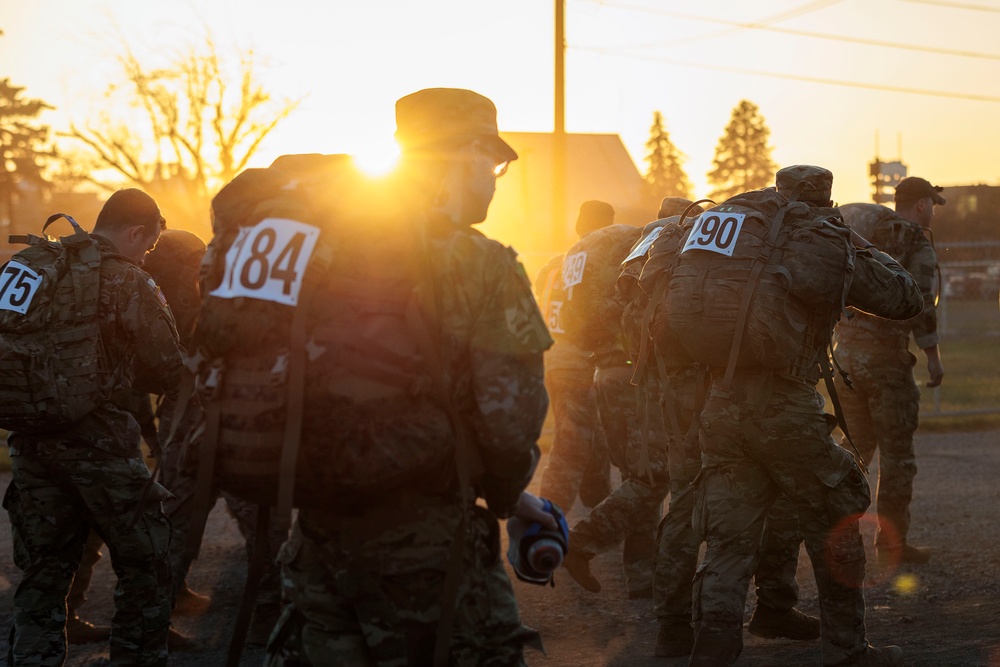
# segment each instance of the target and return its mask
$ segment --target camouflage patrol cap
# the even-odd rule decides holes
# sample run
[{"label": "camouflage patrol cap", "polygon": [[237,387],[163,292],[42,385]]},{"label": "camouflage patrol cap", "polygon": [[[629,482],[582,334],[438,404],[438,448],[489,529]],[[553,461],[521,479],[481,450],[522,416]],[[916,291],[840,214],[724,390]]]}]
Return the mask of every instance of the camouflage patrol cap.
[{"label": "camouflage patrol cap", "polygon": [[581,204],[575,228],[578,235],[582,236],[588,233],[611,225],[614,221],[615,211],[612,205],[606,202],[598,200],[588,200]]},{"label": "camouflage patrol cap", "polygon": [[496,108],[491,100],[470,90],[446,88],[432,88],[418,91],[397,100],[395,109],[397,129],[395,135],[397,141],[403,151],[440,146],[461,139],[480,139],[496,149],[498,163],[517,159],[517,153],[499,137],[496,119]]},{"label": "camouflage patrol cap", "polygon": [[776,175],[776,188],[779,194],[790,198],[795,192],[797,200],[816,204],[829,205],[832,198],[832,191],[833,175],[831,171],[821,167],[810,165],[793,165],[779,170]]},{"label": "camouflage patrol cap", "polygon": [[[661,202],[657,215],[658,219],[662,219],[674,216],[678,216],[683,214],[687,207],[691,205],[692,201],[688,199],[680,197],[665,197]],[[703,209],[700,206],[693,209],[691,213],[701,213]]]}]

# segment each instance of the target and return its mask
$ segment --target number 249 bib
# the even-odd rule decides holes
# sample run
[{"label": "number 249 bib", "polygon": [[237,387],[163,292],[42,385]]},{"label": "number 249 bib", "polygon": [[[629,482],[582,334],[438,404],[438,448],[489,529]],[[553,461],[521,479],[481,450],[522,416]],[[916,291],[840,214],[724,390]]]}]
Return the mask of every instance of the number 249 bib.
[{"label": "number 249 bib", "polygon": [[318,239],[320,231],[317,227],[293,220],[282,218],[267,218],[253,226],[241,228],[236,238],[226,254],[226,268],[223,281],[210,295],[223,298],[249,297],[293,306],[297,305],[305,271]]}]

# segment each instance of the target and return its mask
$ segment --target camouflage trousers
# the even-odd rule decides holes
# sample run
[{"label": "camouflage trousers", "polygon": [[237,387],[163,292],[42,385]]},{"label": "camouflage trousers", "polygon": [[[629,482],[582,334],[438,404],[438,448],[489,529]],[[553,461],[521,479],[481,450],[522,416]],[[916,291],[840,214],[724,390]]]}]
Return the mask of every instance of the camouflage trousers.
[{"label": "camouflage trousers", "polygon": [[665,434],[661,412],[655,394],[648,397],[644,390],[631,385],[632,366],[598,368],[595,379],[600,425],[606,439],[610,460],[621,471],[622,483],[583,519],[573,526],[570,540],[571,548],[592,557],[622,544],[626,584],[630,594],[651,590],[653,583],[653,556],[656,528],[669,485]]},{"label": "camouflage trousers", "polygon": [[136,507],[150,474],[142,459],[72,460],[72,448],[51,449],[26,446],[12,458],[13,480],[3,501],[12,523],[15,564],[25,573],[14,594],[14,622],[8,663],[12,666],[62,666],[66,655],[66,599],[92,527],[108,546],[117,581],[109,656],[114,665],[162,666],[167,664],[167,633],[170,617],[169,523],[160,506],[166,494],[161,486],[155,484],[144,507]]},{"label": "camouflage trousers", "polygon": [[[891,547],[906,543],[911,520],[909,507],[912,499],[913,481],[917,471],[912,437],[917,428],[920,393],[912,375],[916,359],[908,350],[895,343],[883,345],[853,343],[849,345],[842,341],[837,346],[837,358],[853,380],[854,389],[847,389],[840,380],[837,387],[854,444],[865,462],[872,462],[877,447],[879,454],[879,472],[876,492],[878,517],[877,544]],[[852,452],[850,443],[844,438],[840,444]]]},{"label": "camouflage trousers", "polygon": [[[303,509],[280,555],[286,605],[268,647],[267,666],[316,666],[413,667],[431,665],[450,553],[463,510],[459,501],[403,493],[392,506],[366,508],[354,515]],[[500,558],[499,528],[496,520],[482,508],[476,508],[466,540],[470,541],[463,558],[450,643],[450,665],[501,667],[525,665],[522,654],[524,645],[541,646],[537,633],[521,625],[511,584]]]},{"label": "camouflage trousers", "polygon": [[[174,600],[185,581],[193,562],[198,557],[198,550],[191,538],[191,532],[195,530],[197,471],[185,467],[179,459],[181,455],[172,442],[164,448],[162,469],[164,486],[175,496],[163,504],[171,523],[171,539],[170,558],[174,579],[171,593]],[[256,605],[279,605],[281,598],[280,569],[276,560],[279,549],[287,537],[290,527],[288,521],[280,521],[271,507],[271,512],[267,542],[269,553],[257,592]],[[258,522],[258,505],[228,493],[215,490],[211,497],[214,503],[220,496],[225,500],[229,512],[236,520],[245,541],[248,563],[253,555]]]},{"label": "camouflage trousers", "polygon": [[578,495],[585,506],[594,507],[610,492],[610,467],[606,444],[597,422],[597,408],[593,380],[593,369],[557,369],[546,373],[545,381],[555,424],[555,433],[547,464],[542,475],[540,494],[569,513]]},{"label": "camouflage trousers", "polygon": [[857,521],[871,503],[867,481],[851,456],[831,439],[832,418],[822,412],[823,401],[813,386],[765,373],[739,372],[730,392],[714,386],[701,416],[702,472],[697,485],[693,524],[706,535],[707,553],[695,577],[695,616],[696,638],[690,666],[733,665],[741,652],[743,612],[749,581],[757,562],[766,515],[782,491],[795,506],[807,551],[812,562],[820,600],[823,661],[828,665],[845,661],[866,647],[862,583],[865,575],[865,553]]},{"label": "camouflage trousers", "polygon": [[[703,534],[692,525],[692,514],[695,504],[694,484],[701,469],[701,452],[697,432],[690,431],[695,412],[699,383],[704,382],[695,368],[685,367],[667,371],[663,399],[669,425],[667,431],[670,498],[667,512],[660,522],[657,533],[654,566],[654,611],[660,625],[688,628],[691,624],[693,584]],[[781,494],[768,512],[758,562],[753,575],[758,603],[777,610],[789,610],[797,604],[799,591],[796,577],[799,549],[802,539],[795,506],[785,494]]]}]

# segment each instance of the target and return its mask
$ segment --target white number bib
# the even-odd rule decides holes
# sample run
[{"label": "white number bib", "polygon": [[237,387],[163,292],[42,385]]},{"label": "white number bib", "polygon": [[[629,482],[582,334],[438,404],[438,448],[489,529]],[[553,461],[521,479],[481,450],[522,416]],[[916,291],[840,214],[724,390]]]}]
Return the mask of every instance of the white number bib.
[{"label": "white number bib", "polygon": [[566,257],[563,264],[562,279],[564,289],[568,290],[577,284],[582,283],[587,257],[587,252],[580,252]]},{"label": "white number bib", "polygon": [[732,257],[746,214],[740,213],[723,213],[716,211],[709,211],[700,215],[694,224],[686,242],[681,252],[683,253],[693,249],[706,250]]},{"label": "white number bib", "polygon": [[559,301],[552,301],[550,303],[548,317],[548,326],[550,331],[556,333],[565,333],[565,332],[561,325],[561,310],[564,302]]},{"label": "white number bib", "polygon": [[637,243],[627,257],[623,260],[622,265],[629,263],[633,260],[643,256],[647,253],[662,231],[664,231],[662,226],[654,229],[644,238]]},{"label": "white number bib", "polygon": [[28,267],[11,259],[0,274],[0,309],[13,311],[22,314],[26,313],[41,283],[42,279],[40,275]]},{"label": "white number bib", "polygon": [[226,254],[226,269],[223,281],[210,295],[224,298],[249,297],[293,306],[297,305],[304,273],[320,233],[317,227],[293,220],[281,218],[268,218],[251,227],[241,228],[233,244]]}]

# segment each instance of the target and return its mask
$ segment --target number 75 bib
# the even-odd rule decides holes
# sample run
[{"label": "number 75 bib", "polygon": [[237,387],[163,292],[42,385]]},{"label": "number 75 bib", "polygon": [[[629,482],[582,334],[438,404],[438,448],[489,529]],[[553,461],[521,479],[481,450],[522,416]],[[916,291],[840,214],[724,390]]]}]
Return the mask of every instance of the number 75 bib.
[{"label": "number 75 bib", "polygon": [[319,228],[294,220],[282,218],[267,218],[253,226],[241,228],[226,256],[226,268],[223,281],[210,295],[223,298],[249,297],[293,306],[297,305],[304,273],[319,236]]}]

